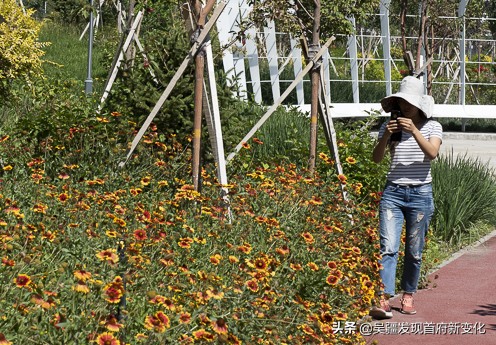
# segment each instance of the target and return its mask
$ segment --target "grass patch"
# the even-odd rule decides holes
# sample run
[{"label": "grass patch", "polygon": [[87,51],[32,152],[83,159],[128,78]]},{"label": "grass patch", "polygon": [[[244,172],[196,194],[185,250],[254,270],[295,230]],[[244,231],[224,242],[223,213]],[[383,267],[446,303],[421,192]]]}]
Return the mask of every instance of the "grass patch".
[{"label": "grass patch", "polygon": [[[70,26],[46,20],[40,33],[40,41],[52,43],[45,50],[44,61],[45,59],[44,69],[45,75],[49,77],[80,80],[82,89],[84,90],[84,81],[86,80],[88,71],[88,31],[80,41],[80,37],[83,31],[83,27]],[[97,91],[102,90],[109,71],[111,61],[109,58],[113,53],[111,48],[117,46],[117,37],[114,31],[110,28],[100,28],[95,35],[93,46],[92,75],[94,90]]]}]

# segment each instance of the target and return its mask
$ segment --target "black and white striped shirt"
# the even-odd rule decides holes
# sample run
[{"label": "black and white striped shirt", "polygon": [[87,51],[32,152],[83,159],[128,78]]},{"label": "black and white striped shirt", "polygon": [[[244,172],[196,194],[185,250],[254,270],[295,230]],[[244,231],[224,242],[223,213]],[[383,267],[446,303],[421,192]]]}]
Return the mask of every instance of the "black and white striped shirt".
[{"label": "black and white striped shirt", "polygon": [[[387,176],[387,180],[398,185],[418,185],[430,183],[432,181],[431,170],[431,162],[422,151],[412,134],[403,131],[401,141],[391,145],[391,163]],[[429,120],[420,128],[420,132],[427,141],[432,137],[439,137],[442,141],[442,127],[440,123],[433,120]],[[381,127],[379,131],[379,139],[383,136],[387,122],[385,122]]]}]

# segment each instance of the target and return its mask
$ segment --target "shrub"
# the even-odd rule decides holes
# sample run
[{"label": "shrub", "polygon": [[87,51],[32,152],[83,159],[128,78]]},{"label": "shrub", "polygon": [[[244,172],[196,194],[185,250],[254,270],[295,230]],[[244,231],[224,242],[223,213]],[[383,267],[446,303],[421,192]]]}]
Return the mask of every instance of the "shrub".
[{"label": "shrub", "polygon": [[445,241],[456,244],[462,241],[470,226],[480,221],[494,223],[496,219],[496,213],[494,207],[496,200],[496,186],[494,173],[487,164],[483,164],[479,159],[470,158],[466,156],[456,156],[452,153],[448,155],[439,157],[432,165],[433,183],[433,190],[435,201],[435,211],[432,222],[435,234]]},{"label": "shrub", "polygon": [[94,105],[91,99],[85,96],[81,89],[78,95],[74,93],[76,80],[70,79],[64,80],[54,79],[38,79],[31,85],[24,88],[21,92],[31,94],[30,98],[20,98],[19,101],[23,111],[16,126],[16,130],[20,131],[27,135],[38,144],[48,138],[54,139],[68,134],[70,128],[76,126],[81,123],[90,116],[94,116]]},{"label": "shrub", "polygon": [[7,102],[12,80],[21,79],[28,80],[33,77],[41,74],[41,58],[44,54],[42,48],[47,45],[38,41],[38,36],[41,25],[31,17],[33,11],[29,10],[24,14],[20,6],[13,0],[5,0],[0,3],[0,34],[1,38],[0,43],[0,101]]}]

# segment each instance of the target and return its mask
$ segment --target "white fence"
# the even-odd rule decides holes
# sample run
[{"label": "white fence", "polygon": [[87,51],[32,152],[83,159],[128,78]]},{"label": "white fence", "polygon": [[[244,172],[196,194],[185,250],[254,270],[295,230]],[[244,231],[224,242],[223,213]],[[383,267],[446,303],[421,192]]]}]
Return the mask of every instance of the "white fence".
[{"label": "white fence", "polygon": [[[296,76],[303,68],[302,53],[296,41],[285,34],[277,32],[273,23],[259,31],[252,28],[240,35],[239,23],[246,18],[251,10],[247,0],[229,0],[226,8],[217,23],[217,27],[221,46],[230,46],[224,50],[223,58],[224,68],[230,81],[237,91],[240,98],[251,98],[257,102],[269,105],[275,103],[292,79],[288,78],[288,67],[292,67],[292,77]],[[394,80],[391,75],[397,67],[398,60],[391,58],[391,47],[399,42],[399,37],[391,36],[389,26],[389,5],[392,0],[382,0],[378,10],[381,22],[381,33],[368,32],[348,37],[347,55],[333,57],[327,52],[323,58],[323,71],[326,89],[333,108],[332,113],[333,117],[346,117],[367,116],[370,111],[382,111],[378,102],[382,97],[395,92],[398,79]],[[434,116],[456,118],[496,118],[496,105],[466,104],[467,92],[478,102],[474,89],[496,90],[496,84],[469,81],[467,68],[476,68],[480,70],[494,67],[496,40],[467,38],[464,28],[454,40],[455,51],[454,58],[447,59],[440,53],[433,59],[436,66],[432,88],[436,101]],[[364,54],[365,46],[372,47],[373,60],[381,63],[384,73],[384,80],[366,80],[364,66],[370,62],[371,57]],[[309,80],[302,80],[294,91],[293,104],[303,111],[309,111],[310,106],[305,98],[305,88],[309,88]],[[366,83],[381,83],[384,87],[384,93],[376,99],[363,103],[364,95],[360,95],[360,91]],[[332,102],[332,88],[349,88],[350,103]],[[466,20],[496,20],[491,18],[465,18],[465,8],[470,0],[461,0],[459,4],[458,17],[448,18],[453,20],[460,19],[464,24]],[[466,61],[466,57],[477,51],[480,56],[483,42],[487,51],[482,52],[482,57],[490,57],[490,61],[480,59],[475,62]],[[343,59],[348,61],[349,71],[337,71],[333,63]],[[281,57],[280,42],[283,38],[289,41],[288,50]],[[264,79],[261,62],[268,73]],[[444,83],[435,77],[444,74]],[[286,79],[282,78],[284,70]]]}]

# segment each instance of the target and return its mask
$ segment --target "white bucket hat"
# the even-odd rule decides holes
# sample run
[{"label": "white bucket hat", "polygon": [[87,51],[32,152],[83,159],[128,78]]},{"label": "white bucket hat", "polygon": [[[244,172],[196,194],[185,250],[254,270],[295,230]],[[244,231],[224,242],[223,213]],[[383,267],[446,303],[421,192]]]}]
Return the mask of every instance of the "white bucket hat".
[{"label": "white bucket hat", "polygon": [[400,87],[398,92],[386,97],[381,100],[381,106],[385,112],[390,112],[397,107],[396,103],[398,98],[404,99],[406,101],[421,110],[427,118],[431,118],[432,116],[434,104],[434,100],[432,96],[424,94],[424,85],[422,81],[412,76],[406,76],[401,82]]}]

